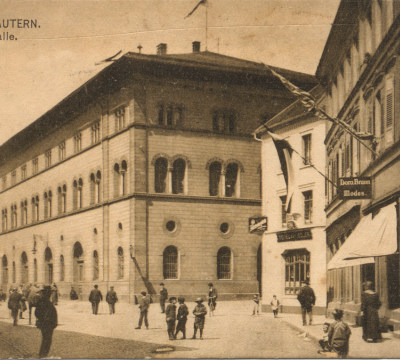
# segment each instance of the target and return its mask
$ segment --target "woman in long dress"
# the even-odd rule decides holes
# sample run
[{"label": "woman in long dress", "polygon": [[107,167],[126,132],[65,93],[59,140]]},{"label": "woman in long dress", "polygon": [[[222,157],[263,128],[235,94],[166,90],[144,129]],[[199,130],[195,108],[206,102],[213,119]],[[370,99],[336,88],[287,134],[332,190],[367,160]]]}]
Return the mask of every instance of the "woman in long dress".
[{"label": "woman in long dress", "polygon": [[378,293],[372,290],[372,282],[368,281],[364,285],[364,291],[361,298],[361,310],[363,313],[363,339],[368,342],[375,342],[382,338],[379,323],[379,318],[378,309],[380,308],[381,304]]}]

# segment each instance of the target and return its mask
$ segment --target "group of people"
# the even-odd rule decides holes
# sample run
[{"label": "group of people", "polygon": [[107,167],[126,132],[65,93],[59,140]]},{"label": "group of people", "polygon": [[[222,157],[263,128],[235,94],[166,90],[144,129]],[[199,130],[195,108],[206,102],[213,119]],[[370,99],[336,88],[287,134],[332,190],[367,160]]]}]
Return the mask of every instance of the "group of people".
[{"label": "group of people", "polygon": [[[98,288],[98,285],[96,284],[90,293],[89,297],[89,301],[92,306],[92,312],[94,315],[98,315],[99,305],[102,300],[103,300],[103,296],[101,292]],[[109,311],[110,315],[115,314],[115,304],[118,302],[118,298],[115,290],[114,291],[114,286],[110,286],[110,288],[106,295],[106,301],[109,306]],[[77,300],[78,296],[72,287],[70,295],[71,300]]]}]

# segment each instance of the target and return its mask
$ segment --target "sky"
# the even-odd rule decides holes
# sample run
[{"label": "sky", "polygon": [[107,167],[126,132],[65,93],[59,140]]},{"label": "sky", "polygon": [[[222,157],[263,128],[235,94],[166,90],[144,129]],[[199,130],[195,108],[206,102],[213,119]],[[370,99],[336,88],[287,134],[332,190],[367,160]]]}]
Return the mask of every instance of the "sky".
[{"label": "sky", "polygon": [[[138,51],[137,46],[141,44],[143,54],[155,54],[157,43],[168,43],[168,53],[191,53],[191,41],[201,41],[201,51],[205,50],[206,38],[205,23],[205,6],[200,6],[189,18],[184,18],[200,0],[79,0],[59,0],[55,1],[43,0],[0,0],[0,100],[0,145],[41,116],[79,86],[104,68],[107,64],[95,65],[100,61],[119,52]],[[314,75],[339,4],[339,0],[208,0],[208,25],[207,50],[214,52],[307,73]],[[33,19],[38,27],[18,28],[15,20],[13,29],[7,19]],[[2,40],[11,34],[18,40]]]}]

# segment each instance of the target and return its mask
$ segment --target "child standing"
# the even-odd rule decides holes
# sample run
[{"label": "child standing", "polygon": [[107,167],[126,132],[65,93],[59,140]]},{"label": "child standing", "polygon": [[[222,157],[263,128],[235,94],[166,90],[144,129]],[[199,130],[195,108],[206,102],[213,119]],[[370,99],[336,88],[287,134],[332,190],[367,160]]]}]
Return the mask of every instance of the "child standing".
[{"label": "child standing", "polygon": [[176,339],[178,332],[181,331],[183,335],[182,339],[186,339],[186,326],[187,318],[188,314],[189,314],[187,305],[183,302],[186,300],[182,297],[177,298],[180,305],[179,306],[177,316],[178,323],[176,327],[175,338]]},{"label": "child standing", "polygon": [[351,331],[347,323],[343,322],[342,319],[343,315],[343,311],[339,309],[334,309],[333,314],[335,320],[330,326],[328,332],[328,336],[329,346],[332,351],[338,354],[338,358],[346,358],[348,354],[349,350],[349,340],[351,333]]},{"label": "child standing", "polygon": [[205,306],[202,304],[203,300],[202,298],[197,298],[195,302],[197,303],[196,307],[194,308],[193,313],[195,315],[194,328],[194,333],[192,339],[196,339],[197,329],[201,330],[200,331],[200,339],[203,340],[203,332],[205,320],[205,315],[207,314],[207,310]]},{"label": "child standing", "polygon": [[330,351],[328,333],[330,324],[329,322],[325,322],[323,325],[323,335],[322,339],[319,340],[319,345],[320,345],[322,350],[319,350],[318,353],[324,352],[328,352]]},{"label": "child standing", "polygon": [[276,318],[278,313],[280,303],[279,300],[278,300],[276,295],[273,295],[273,299],[272,299],[270,304],[274,315],[274,318]]},{"label": "child standing", "polygon": [[259,305],[260,301],[259,296],[258,294],[254,294],[253,297],[253,311],[252,315],[257,315],[255,314],[259,315],[259,309],[260,303]]},{"label": "child standing", "polygon": [[166,315],[167,329],[170,341],[175,339],[174,333],[175,331],[176,313],[176,297],[170,297],[169,301],[170,303],[167,307],[165,313]]}]

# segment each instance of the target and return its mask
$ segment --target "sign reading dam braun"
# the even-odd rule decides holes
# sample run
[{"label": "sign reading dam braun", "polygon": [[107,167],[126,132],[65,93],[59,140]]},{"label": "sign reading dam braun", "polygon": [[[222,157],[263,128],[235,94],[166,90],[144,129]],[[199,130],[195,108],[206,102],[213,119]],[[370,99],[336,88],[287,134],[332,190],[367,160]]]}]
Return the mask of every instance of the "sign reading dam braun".
[{"label": "sign reading dam braun", "polygon": [[296,229],[285,231],[277,232],[277,241],[280,242],[292,241],[305,240],[311,240],[312,238],[312,234],[311,229],[307,228],[303,229]]},{"label": "sign reading dam braun", "polygon": [[268,221],[267,217],[253,217],[249,218],[249,232],[252,233],[261,233],[267,230]]},{"label": "sign reading dam braun", "polygon": [[372,194],[372,181],[370,177],[345,177],[339,179],[339,183],[338,192],[340,199],[367,199],[371,198]]}]

